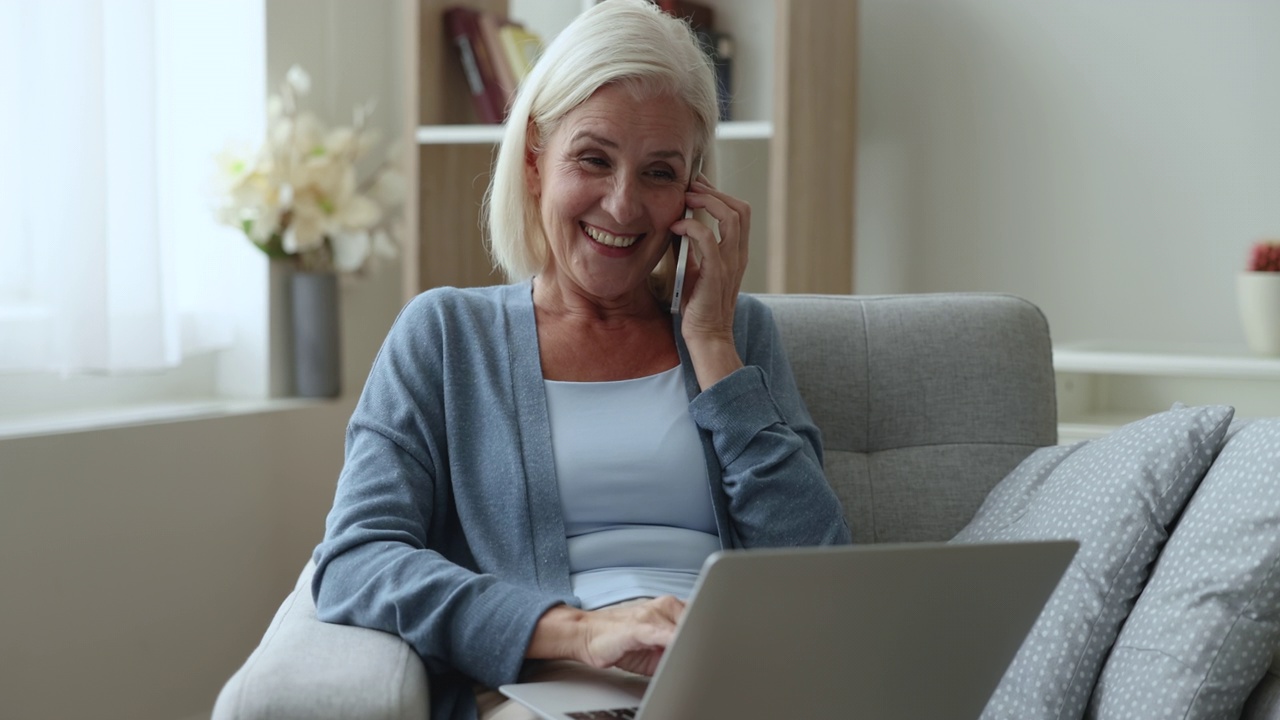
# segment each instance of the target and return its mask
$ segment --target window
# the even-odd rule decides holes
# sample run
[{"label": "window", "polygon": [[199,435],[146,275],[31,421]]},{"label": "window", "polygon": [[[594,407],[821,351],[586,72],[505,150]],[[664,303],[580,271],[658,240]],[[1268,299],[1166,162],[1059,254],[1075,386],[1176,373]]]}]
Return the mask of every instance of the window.
[{"label": "window", "polygon": [[[267,383],[267,263],[232,230],[214,224],[210,193],[216,152],[230,141],[256,142],[263,132],[266,93],[265,0],[0,0],[0,193],[0,415],[69,404],[59,391],[115,404],[124,396],[225,394],[264,397]],[[13,389],[38,386],[44,398]],[[50,378],[91,377],[61,384]]]}]

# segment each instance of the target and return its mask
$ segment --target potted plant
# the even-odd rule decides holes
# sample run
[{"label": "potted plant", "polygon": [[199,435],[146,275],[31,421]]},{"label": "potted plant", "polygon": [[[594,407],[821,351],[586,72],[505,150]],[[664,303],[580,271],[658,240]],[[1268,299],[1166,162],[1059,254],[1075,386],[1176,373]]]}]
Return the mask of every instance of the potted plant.
[{"label": "potted plant", "polygon": [[370,151],[377,145],[377,134],[366,125],[373,111],[372,101],[355,107],[352,126],[328,128],[315,114],[300,111],[298,100],[310,93],[310,78],[299,65],[289,69],[279,94],[269,97],[266,139],[257,150],[225,149],[218,158],[216,219],[237,229],[273,260],[289,265],[295,395],[314,397],[336,396],[340,392],[338,305],[338,275],[361,275],[377,260],[398,254],[392,227],[404,195],[402,177],[389,157],[362,175]]},{"label": "potted plant", "polygon": [[1247,343],[1252,352],[1262,355],[1273,356],[1280,355],[1280,240],[1266,240],[1255,243],[1252,247],[1246,271],[1240,273],[1237,285],[1239,312]]}]

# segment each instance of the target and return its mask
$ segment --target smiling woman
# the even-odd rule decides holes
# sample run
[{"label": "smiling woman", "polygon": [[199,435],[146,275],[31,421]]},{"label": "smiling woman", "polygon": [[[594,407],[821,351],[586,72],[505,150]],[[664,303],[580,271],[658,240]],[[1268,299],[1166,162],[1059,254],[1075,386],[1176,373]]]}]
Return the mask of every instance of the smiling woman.
[{"label": "smiling woman", "polygon": [[[677,98],[630,85],[607,85],[566,116],[526,170],[530,194],[536,199],[550,255],[535,284],[545,378],[560,380],[614,380],[656,373],[679,364],[669,325],[661,313],[652,313],[653,293],[647,278],[670,251],[673,225],[683,217],[695,150],[693,116]],[[615,311],[626,308],[653,316],[656,322],[643,324],[644,333],[624,326],[619,333],[593,332],[594,318],[576,330],[571,316],[585,305]],[[579,329],[600,340],[595,353],[583,353]],[[574,338],[567,347],[556,342],[561,333]]]},{"label": "smiling woman", "polygon": [[[719,110],[711,68],[688,25],[642,0],[606,0],[580,15],[549,46],[514,98],[487,198],[491,254],[513,284],[476,289],[435,288],[410,301],[388,335],[351,420],[345,462],[311,585],[319,619],[396,633],[415,648],[431,676],[432,718],[520,717],[520,708],[492,709],[496,686],[515,680],[528,659],[567,660],[572,667],[651,674],[671,637],[704,560],[717,549],[844,543],[850,538],[839,503],[823,475],[820,437],[796,389],[772,316],[760,301],[739,293],[748,257],[751,207],[693,170],[708,167]],[[677,235],[692,247],[680,311],[672,314],[670,273]]]}]

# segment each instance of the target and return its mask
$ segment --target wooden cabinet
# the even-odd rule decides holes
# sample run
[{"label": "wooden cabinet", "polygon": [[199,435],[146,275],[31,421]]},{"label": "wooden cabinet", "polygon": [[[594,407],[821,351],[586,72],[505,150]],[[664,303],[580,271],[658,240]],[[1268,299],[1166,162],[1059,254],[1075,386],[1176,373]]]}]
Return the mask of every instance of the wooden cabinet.
[{"label": "wooden cabinet", "polygon": [[[733,121],[722,123],[718,134],[716,182],[721,188],[752,203],[751,265],[743,289],[756,292],[853,292],[853,194],[857,66],[857,4],[840,0],[703,0],[716,10],[716,26],[734,37]],[[404,0],[405,77],[407,142],[417,149],[407,173],[413,206],[407,214],[409,244],[404,257],[404,291],[407,297],[437,285],[476,286],[504,281],[491,266],[482,241],[480,209],[501,127],[472,124],[474,115],[443,27],[442,14],[450,0]],[[583,0],[466,0],[469,6],[505,13],[542,33],[546,41],[582,8]]]}]

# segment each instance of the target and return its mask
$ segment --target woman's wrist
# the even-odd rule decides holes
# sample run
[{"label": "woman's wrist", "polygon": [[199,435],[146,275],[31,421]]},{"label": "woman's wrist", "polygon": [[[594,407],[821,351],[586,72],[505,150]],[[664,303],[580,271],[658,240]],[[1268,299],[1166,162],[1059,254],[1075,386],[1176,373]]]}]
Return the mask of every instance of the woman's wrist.
[{"label": "woman's wrist", "polygon": [[586,613],[582,610],[566,605],[559,605],[551,608],[540,617],[536,625],[526,653],[527,659],[579,659],[579,652],[582,645],[581,634]]},{"label": "woman's wrist", "polygon": [[718,336],[686,336],[685,340],[700,388],[704,390],[744,366],[731,334],[726,337]]}]

